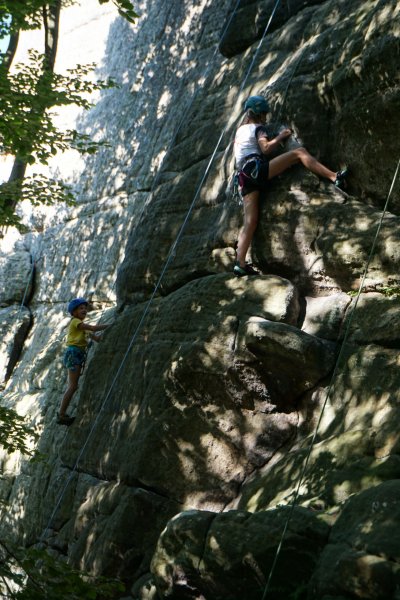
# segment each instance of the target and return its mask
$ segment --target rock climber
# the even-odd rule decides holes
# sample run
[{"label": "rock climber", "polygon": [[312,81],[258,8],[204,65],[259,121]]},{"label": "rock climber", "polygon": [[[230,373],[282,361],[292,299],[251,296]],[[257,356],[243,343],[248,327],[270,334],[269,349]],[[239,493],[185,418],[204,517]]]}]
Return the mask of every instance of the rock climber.
[{"label": "rock climber", "polygon": [[68,387],[63,396],[59,412],[57,416],[57,423],[63,425],[71,425],[75,418],[67,414],[67,409],[72,398],[78,387],[78,382],[84,366],[89,338],[97,342],[100,341],[100,336],[95,333],[106,329],[108,325],[104,324],[92,325],[84,323],[86,317],[88,312],[89,304],[85,298],[74,298],[68,305],[68,311],[72,317],[68,327],[67,340],[67,347],[63,359],[63,364],[68,370]]},{"label": "rock climber", "polygon": [[274,177],[279,175],[297,163],[301,163],[309,170],[319,176],[328,179],[337,187],[341,189],[345,187],[348,170],[344,169],[337,172],[332,171],[316,160],[303,146],[283,153],[268,160],[268,156],[278,150],[280,145],[292,135],[292,129],[286,128],[270,140],[265,126],[269,107],[265,97],[256,95],[249,97],[244,104],[245,114],[244,120],[237,130],[234,143],[234,151],[236,167],[238,171],[239,187],[243,199],[244,215],[244,222],[238,238],[234,274],[238,276],[259,274],[250,263],[246,263],[246,255],[251,243],[258,222],[260,193],[266,189],[268,181]]}]

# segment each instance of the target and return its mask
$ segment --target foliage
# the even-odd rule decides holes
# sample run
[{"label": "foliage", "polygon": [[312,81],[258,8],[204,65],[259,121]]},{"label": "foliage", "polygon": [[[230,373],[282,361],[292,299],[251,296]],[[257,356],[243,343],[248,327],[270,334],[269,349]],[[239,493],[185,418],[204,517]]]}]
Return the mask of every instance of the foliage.
[{"label": "foliage", "polygon": [[[93,154],[100,146],[107,145],[105,141],[96,142],[87,135],[72,129],[60,130],[54,125],[52,112],[56,106],[76,105],[85,109],[91,106],[86,96],[97,90],[114,87],[115,83],[111,80],[90,80],[95,64],[78,65],[63,75],[46,71],[44,56],[35,51],[30,51],[30,63],[17,65],[12,74],[5,74],[2,78],[0,66],[0,154],[10,154],[27,164],[41,163],[46,165],[51,157],[70,148],[75,148],[78,152]],[[19,218],[12,209],[20,200],[28,200],[34,205],[64,202],[70,205],[73,201],[72,192],[62,182],[36,175],[26,179],[15,179],[0,186],[0,224],[8,226],[13,225],[21,229]]]},{"label": "foliage", "polygon": [[36,440],[38,437],[37,433],[30,427],[25,424],[24,417],[20,416],[17,412],[11,409],[0,406],[0,444],[6,451],[10,453],[15,451],[19,451],[29,456],[33,456],[33,452],[29,447],[29,440]]},{"label": "foliage", "polygon": [[[42,23],[42,11],[44,6],[55,6],[59,0],[0,0],[0,38],[8,36],[11,32],[16,31],[41,28]],[[118,13],[129,22],[134,23],[139,16],[134,10],[130,0],[112,0],[118,10]],[[98,0],[101,5],[107,3],[111,0]],[[74,2],[66,2],[63,0],[63,6]]]},{"label": "foliage", "polygon": [[[398,285],[395,285],[391,286],[376,286],[376,291],[380,293],[386,297],[390,297],[397,298],[400,294],[400,286]],[[355,297],[358,295],[358,291],[354,290],[352,290],[347,292],[347,294],[351,297]]]},{"label": "foliage", "polygon": [[13,73],[2,77],[0,72],[0,153],[13,155],[30,164],[37,162],[44,164],[59,151],[74,147],[81,152],[94,153],[100,144],[92,141],[89,137],[74,130],[61,131],[53,123],[51,108],[58,106],[76,105],[85,109],[91,106],[86,96],[94,91],[116,86],[112,80],[101,80],[93,81],[88,78],[95,68],[94,64],[78,65],[73,69],[68,70],[66,76],[46,71],[44,67],[45,57],[35,51],[30,51],[30,63],[16,65]]},{"label": "foliage", "polygon": [[57,180],[45,176],[41,174],[35,174],[25,178],[22,183],[22,189],[19,181],[7,182],[0,187],[0,207],[3,193],[8,198],[18,197],[22,191],[23,198],[28,200],[35,206],[42,205],[52,205],[63,201],[69,205],[75,205],[74,197],[71,191],[70,187]]},{"label": "foliage", "polygon": [[[72,192],[61,183],[32,176],[28,183],[24,179],[26,165],[39,163],[48,164],[51,157],[72,147],[81,153],[94,154],[106,141],[95,141],[85,134],[72,129],[62,131],[54,125],[54,107],[75,105],[87,110],[91,105],[88,97],[92,92],[116,86],[112,80],[97,80],[93,78],[94,64],[85,65],[79,64],[62,75],[55,73],[45,54],[30,50],[28,64],[17,64],[10,73],[9,63],[0,61],[0,155],[7,155],[15,157],[14,168],[9,183],[0,185],[0,225],[14,225],[22,231],[23,227],[14,209],[21,200],[29,200],[35,205],[72,201]],[[49,15],[49,8],[73,4],[75,0],[0,0],[0,38],[28,29],[35,29],[43,26],[45,13]],[[119,14],[130,22],[134,22],[138,16],[129,0],[111,0],[117,7]],[[98,0],[101,5],[110,0]]]},{"label": "foliage", "polygon": [[4,206],[2,203],[1,192],[0,193],[0,226],[5,227],[14,227],[21,233],[26,233],[30,230],[26,226],[21,223],[21,217],[17,214],[14,211],[11,207]]},{"label": "foliage", "polygon": [[[9,549],[2,544],[5,558],[0,564],[0,577],[8,591],[7,598],[12,600],[104,600],[115,597],[116,594],[124,591],[124,587],[120,581],[103,577],[94,577],[76,570],[71,567],[66,563],[57,559],[44,550],[36,549],[24,549],[11,553]],[[10,586],[12,581],[15,586]]]},{"label": "foliage", "polygon": [[[139,16],[134,10],[130,0],[112,0],[114,4],[117,8],[120,15],[129,22],[134,23]],[[100,5],[109,1],[107,0],[99,0]]]},{"label": "foliage", "polygon": [[392,285],[394,286],[389,286],[377,287],[377,291],[387,297],[395,297],[397,298],[400,294],[400,286],[398,285]]},{"label": "foliage", "polygon": [[[116,592],[123,592],[124,588],[120,581],[103,577],[93,577],[88,574],[76,570],[43,550],[22,548],[17,550],[11,550],[5,542],[1,540],[0,573],[0,596],[4,597],[3,592],[7,591],[6,597],[12,600],[74,600],[104,600],[115,597]],[[37,433],[30,427],[26,425],[24,419],[13,410],[0,406],[0,445],[4,447],[7,452],[19,451],[29,456],[33,456],[33,452],[29,447],[29,441],[38,438]]]},{"label": "foliage", "polygon": [[42,23],[42,10],[45,5],[55,5],[58,0],[0,0],[0,37],[7,37],[11,32],[15,31],[40,28]]},{"label": "foliage", "polygon": [[7,201],[11,201],[12,205],[17,204],[21,199],[29,201],[33,206],[46,205],[65,204],[71,206],[76,204],[71,187],[58,180],[44,176],[43,174],[32,174],[31,176],[25,177],[22,181],[16,180],[4,183],[0,187],[0,223],[4,226],[14,226],[22,233],[27,233],[27,228],[20,222],[20,216],[11,209],[13,208],[5,206]]}]

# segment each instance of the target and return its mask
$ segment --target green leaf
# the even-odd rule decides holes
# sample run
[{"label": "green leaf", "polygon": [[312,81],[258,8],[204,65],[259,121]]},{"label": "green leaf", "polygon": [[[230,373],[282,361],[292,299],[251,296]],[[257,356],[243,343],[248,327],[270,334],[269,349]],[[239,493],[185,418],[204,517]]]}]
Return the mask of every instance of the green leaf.
[{"label": "green leaf", "polygon": [[32,457],[34,453],[30,446],[32,441],[38,439],[38,435],[33,428],[26,424],[24,417],[20,416],[13,410],[0,405],[0,445],[4,447],[8,452],[12,452],[19,451]]},{"label": "green leaf", "polygon": [[[112,79],[104,80],[92,80],[96,64],[79,65],[63,74],[54,72],[49,69],[45,56],[36,50],[29,50],[29,61],[13,65],[12,71],[8,71],[6,67],[0,63],[0,155],[16,156],[20,162],[29,165],[37,163],[48,164],[49,160],[59,152],[63,152],[71,147],[82,153],[94,154],[101,146],[107,145],[107,141],[95,142],[77,132],[74,135],[55,126],[52,119],[52,111],[53,107],[75,105],[87,110],[91,107],[90,96],[93,92],[118,86]],[[70,203],[73,197],[71,193],[55,186],[48,190],[38,183],[21,186],[21,182],[10,182],[10,186],[0,185],[0,225],[13,225],[23,230],[19,217],[9,210],[9,206],[16,206],[23,198],[27,198],[35,205],[42,203],[49,204],[63,200]],[[58,0],[0,0],[0,36],[19,29],[38,28],[42,26],[42,8],[51,4],[55,5]],[[122,16],[130,22],[134,21],[138,16],[129,0],[112,0]],[[101,5],[111,0],[98,0]],[[8,20],[3,17],[9,15]]]}]

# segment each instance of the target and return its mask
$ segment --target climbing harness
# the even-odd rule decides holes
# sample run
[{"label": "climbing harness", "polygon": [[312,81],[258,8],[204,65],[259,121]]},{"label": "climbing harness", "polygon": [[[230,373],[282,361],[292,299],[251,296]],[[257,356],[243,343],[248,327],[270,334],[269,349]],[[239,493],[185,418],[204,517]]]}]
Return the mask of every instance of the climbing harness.
[{"label": "climbing harness", "polygon": [[265,169],[268,173],[268,162],[263,159],[260,155],[249,155],[246,159],[241,169],[234,172],[232,176],[232,183],[230,183],[232,197],[239,205],[244,204],[240,192],[240,188],[244,178],[261,184],[268,178],[264,179]]},{"label": "climbing harness", "polygon": [[249,155],[246,159],[240,170],[235,173],[238,181],[238,185],[243,194],[249,192],[245,189],[251,184],[255,184],[257,189],[262,190],[266,189],[268,183],[269,161],[257,154],[258,155]]},{"label": "climbing harness", "polygon": [[[258,155],[249,155],[246,159],[240,171],[242,172],[244,176],[251,179],[255,182],[259,183],[259,179],[263,174],[263,168],[268,162],[262,156]],[[246,168],[251,166],[251,169]]]},{"label": "climbing harness", "polygon": [[[241,169],[245,174],[246,176],[256,181],[258,180],[260,168],[259,167],[261,161],[261,157],[257,155],[249,155],[246,159]],[[250,164],[252,167],[250,171],[247,168],[247,173],[245,170]]]},{"label": "climbing harness", "polygon": [[263,594],[261,600],[265,600],[270,587],[273,574],[281,551],[285,536],[295,508],[311,455],[322,420],[329,399],[330,399],[333,387],[345,349],[353,319],[362,290],[364,286],[366,277],[375,249],[385,215],[386,214],[390,198],[399,172],[400,164],[400,159],[399,159],[384,207],[366,263],[363,274],[354,304],[351,310],[343,338],[330,382],[310,444],[306,456],[303,466],[301,470],[290,508],[274,558]]}]

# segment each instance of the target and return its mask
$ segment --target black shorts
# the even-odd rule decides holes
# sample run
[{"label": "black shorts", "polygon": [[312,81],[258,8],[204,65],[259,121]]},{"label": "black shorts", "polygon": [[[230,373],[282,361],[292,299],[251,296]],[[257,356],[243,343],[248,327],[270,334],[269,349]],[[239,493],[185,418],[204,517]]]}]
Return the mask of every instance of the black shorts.
[{"label": "black shorts", "polygon": [[264,191],[266,188],[268,183],[269,167],[269,161],[256,157],[248,161],[239,173],[239,186],[241,195],[244,196],[254,191]]}]

